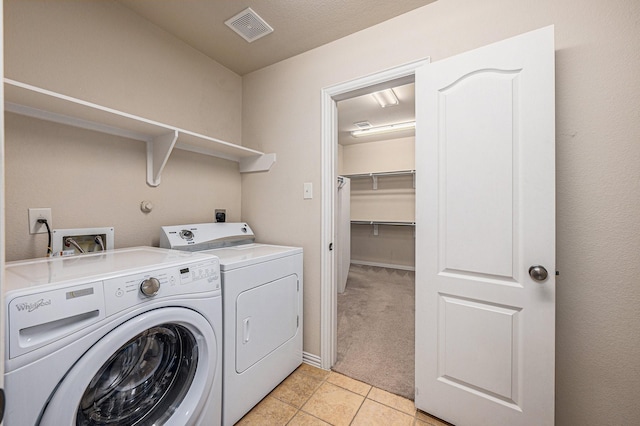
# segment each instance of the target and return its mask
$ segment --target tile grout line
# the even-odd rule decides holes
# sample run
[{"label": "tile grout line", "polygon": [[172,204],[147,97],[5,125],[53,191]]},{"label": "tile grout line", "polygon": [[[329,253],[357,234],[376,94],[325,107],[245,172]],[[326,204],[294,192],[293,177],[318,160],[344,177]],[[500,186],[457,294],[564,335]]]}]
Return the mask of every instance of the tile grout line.
[{"label": "tile grout line", "polygon": [[[319,384],[305,401],[301,403],[300,408],[287,404],[297,409],[296,411],[290,420],[286,424],[290,424],[293,419],[301,412],[307,415],[317,419],[325,423],[329,423],[312,414],[302,410],[304,406],[313,396],[327,380],[332,370],[329,370],[329,374],[325,375],[325,377],[321,379]],[[300,370],[300,374],[301,374],[309,378],[316,379],[313,375],[307,374]]]},{"label": "tile grout line", "polygon": [[[399,395],[394,394],[372,385],[352,378],[341,373],[336,373],[369,386],[369,389],[364,397],[352,419],[348,425],[351,425],[357,416],[364,403],[367,399],[373,402],[393,410],[399,413],[407,415],[413,418],[413,425],[415,425],[417,421],[417,410],[415,407],[415,401],[413,401],[414,405],[414,410],[413,414],[410,414],[397,408],[380,401],[378,401],[372,398],[368,398],[374,388],[388,393],[396,397],[407,399]],[[329,382],[327,382],[335,386],[357,395],[363,396],[351,390],[336,384]],[[326,376],[323,382],[326,382],[330,375],[330,374]],[[329,370],[331,374],[334,370]],[[325,420],[319,419],[323,421]]]},{"label": "tile grout line", "polygon": [[357,410],[350,422],[349,425],[352,425],[354,421],[361,409],[364,404],[364,403],[368,398],[368,396],[373,388],[373,386],[369,384],[370,388],[367,393],[364,397]]},{"label": "tile grout line", "polygon": [[[404,414],[417,418],[417,409],[414,408],[414,414],[410,414],[397,408],[380,401],[374,400],[376,399],[367,398],[374,402]],[[415,407],[415,402],[414,405]]]},{"label": "tile grout line", "polygon": [[[323,420],[307,412],[302,410],[302,407],[309,401],[322,385],[326,380],[330,376],[327,374],[324,378],[320,380],[320,383],[308,397],[301,403],[299,408],[289,404],[287,404],[297,409],[296,411],[286,424],[286,425],[290,424],[293,419],[301,412],[305,414],[318,419],[319,420],[323,421]],[[301,374],[309,378],[316,378],[311,375],[307,374],[300,370],[300,374]],[[283,402],[287,403],[284,400]]]}]

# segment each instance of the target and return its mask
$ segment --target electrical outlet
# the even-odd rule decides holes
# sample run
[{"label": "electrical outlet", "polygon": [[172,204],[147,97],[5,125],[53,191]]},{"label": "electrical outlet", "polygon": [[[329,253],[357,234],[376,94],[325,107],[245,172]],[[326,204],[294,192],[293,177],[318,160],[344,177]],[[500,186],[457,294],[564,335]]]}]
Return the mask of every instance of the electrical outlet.
[{"label": "electrical outlet", "polygon": [[215,209],[214,214],[214,220],[217,222],[225,222],[226,220],[226,209]]},{"label": "electrical outlet", "polygon": [[46,233],[47,231],[45,224],[41,223],[37,223],[38,219],[46,219],[50,229],[54,228],[53,227],[52,222],[52,215],[51,208],[28,208],[29,233],[32,234]]}]

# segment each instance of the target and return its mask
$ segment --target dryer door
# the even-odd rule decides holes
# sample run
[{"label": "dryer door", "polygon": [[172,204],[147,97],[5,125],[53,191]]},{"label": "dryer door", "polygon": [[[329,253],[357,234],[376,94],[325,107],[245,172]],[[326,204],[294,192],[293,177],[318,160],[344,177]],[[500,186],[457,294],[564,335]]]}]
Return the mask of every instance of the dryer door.
[{"label": "dryer door", "polygon": [[73,425],[188,425],[195,423],[209,397],[216,372],[217,346],[215,334],[208,321],[198,313],[185,308],[161,308],[140,315],[129,320],[107,334],[82,356],[63,379],[44,412],[40,423],[44,425],[56,424]]}]

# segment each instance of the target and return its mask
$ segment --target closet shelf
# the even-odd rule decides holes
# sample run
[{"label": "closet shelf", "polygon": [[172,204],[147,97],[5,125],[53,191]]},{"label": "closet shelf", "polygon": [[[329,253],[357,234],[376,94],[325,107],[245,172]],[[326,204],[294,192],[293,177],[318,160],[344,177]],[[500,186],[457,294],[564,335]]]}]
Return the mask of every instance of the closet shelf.
[{"label": "closet shelf", "polygon": [[353,179],[366,178],[371,178],[373,182],[373,188],[374,190],[378,189],[378,177],[397,176],[402,176],[409,175],[413,176],[413,187],[415,190],[415,170],[402,170],[398,171],[376,172],[367,173],[355,174],[346,174],[342,176]]},{"label": "closet shelf", "polygon": [[128,138],[145,141],[147,146],[147,183],[151,186],[159,186],[162,172],[173,149],[181,149],[238,162],[240,173],[268,171],[277,159],[275,154],[267,154],[207,136],[92,103],[17,81],[4,78],[5,100],[5,111],[72,126]]},{"label": "closet shelf", "polygon": [[373,235],[378,237],[379,231],[379,225],[394,226],[409,226],[414,227],[414,238],[415,236],[415,228],[416,222],[396,221],[371,221],[351,220],[351,224],[362,225],[372,225],[373,229]]}]

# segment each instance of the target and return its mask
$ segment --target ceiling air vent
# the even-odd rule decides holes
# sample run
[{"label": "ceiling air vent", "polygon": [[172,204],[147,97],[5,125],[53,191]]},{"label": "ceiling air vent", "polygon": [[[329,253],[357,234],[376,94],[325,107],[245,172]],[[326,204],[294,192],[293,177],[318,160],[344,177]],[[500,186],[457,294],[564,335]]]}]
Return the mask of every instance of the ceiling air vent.
[{"label": "ceiling air vent", "polygon": [[248,42],[252,42],[274,31],[272,27],[268,24],[249,7],[233,17],[224,22],[224,23],[246,40]]}]

